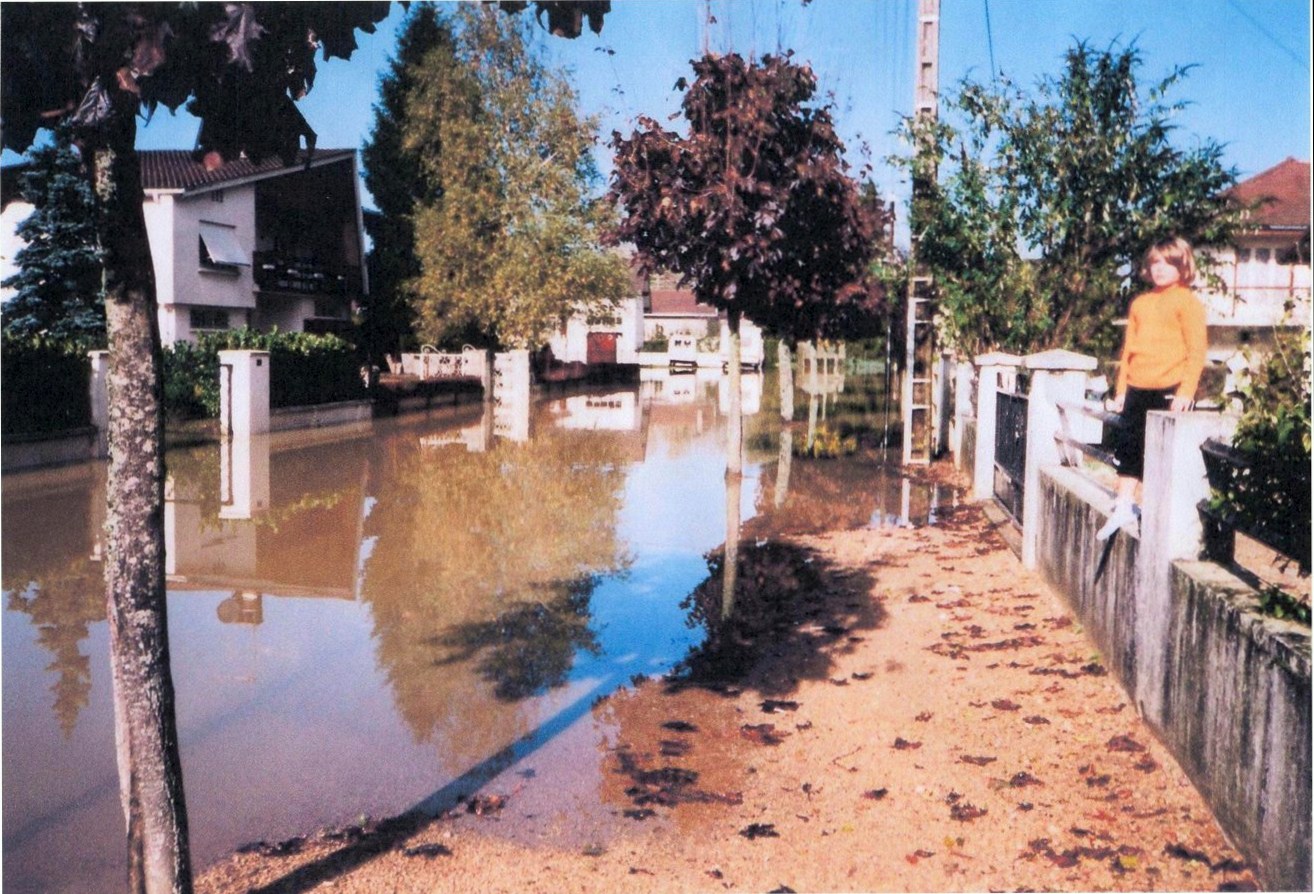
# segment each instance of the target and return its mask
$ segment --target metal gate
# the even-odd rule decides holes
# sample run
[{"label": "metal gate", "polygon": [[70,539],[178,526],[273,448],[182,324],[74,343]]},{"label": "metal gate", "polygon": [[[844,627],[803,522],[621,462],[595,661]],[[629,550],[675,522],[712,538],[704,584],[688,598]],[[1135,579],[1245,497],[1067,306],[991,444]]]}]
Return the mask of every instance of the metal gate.
[{"label": "metal gate", "polygon": [[1017,523],[1021,522],[1023,501],[1027,432],[1028,398],[1025,392],[1025,382],[1019,378],[1014,392],[1001,391],[997,394],[993,491],[995,498]]}]

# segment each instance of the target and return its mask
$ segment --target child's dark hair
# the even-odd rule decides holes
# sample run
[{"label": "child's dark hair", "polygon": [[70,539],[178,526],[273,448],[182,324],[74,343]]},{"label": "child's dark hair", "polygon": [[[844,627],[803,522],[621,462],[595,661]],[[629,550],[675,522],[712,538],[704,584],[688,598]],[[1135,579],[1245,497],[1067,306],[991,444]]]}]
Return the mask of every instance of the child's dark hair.
[{"label": "child's dark hair", "polygon": [[1142,277],[1148,280],[1151,257],[1157,255],[1173,265],[1179,271],[1179,284],[1190,287],[1196,277],[1196,267],[1192,245],[1180,237],[1168,237],[1159,240],[1148,249],[1142,259],[1139,272]]}]

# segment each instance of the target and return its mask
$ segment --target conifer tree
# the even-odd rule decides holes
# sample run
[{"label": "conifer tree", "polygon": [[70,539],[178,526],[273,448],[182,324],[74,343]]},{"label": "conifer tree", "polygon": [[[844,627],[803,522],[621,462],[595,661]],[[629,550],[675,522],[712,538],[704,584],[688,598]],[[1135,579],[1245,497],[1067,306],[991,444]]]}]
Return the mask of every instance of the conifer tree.
[{"label": "conifer tree", "polygon": [[26,244],[14,255],[18,271],[1,284],[17,291],[3,307],[3,328],[6,335],[44,336],[62,340],[80,340],[100,346],[105,340],[105,318],[101,284],[101,258],[95,233],[92,193],[67,131],[60,129],[54,142],[32,151],[30,167],[20,176],[21,195],[35,210],[15,230]]}]

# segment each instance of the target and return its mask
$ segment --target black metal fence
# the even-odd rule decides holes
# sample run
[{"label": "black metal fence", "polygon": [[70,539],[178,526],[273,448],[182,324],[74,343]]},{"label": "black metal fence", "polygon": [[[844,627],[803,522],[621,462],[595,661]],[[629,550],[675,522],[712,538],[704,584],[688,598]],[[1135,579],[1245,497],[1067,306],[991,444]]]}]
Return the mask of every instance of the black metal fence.
[{"label": "black metal fence", "polygon": [[996,415],[994,481],[993,486],[994,496],[1015,521],[1021,522],[1024,491],[1024,479],[1027,436],[1028,396],[1024,393],[1012,393],[1000,391],[996,399]]}]

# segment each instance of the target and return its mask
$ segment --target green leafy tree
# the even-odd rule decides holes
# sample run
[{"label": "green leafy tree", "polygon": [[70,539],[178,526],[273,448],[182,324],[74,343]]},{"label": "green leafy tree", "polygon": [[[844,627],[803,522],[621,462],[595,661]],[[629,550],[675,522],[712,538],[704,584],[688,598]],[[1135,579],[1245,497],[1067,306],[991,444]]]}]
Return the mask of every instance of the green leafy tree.
[{"label": "green leafy tree", "polygon": [[105,315],[101,292],[101,259],[96,240],[92,192],[67,131],[59,129],[53,142],[32,151],[30,167],[20,176],[21,196],[35,210],[15,228],[25,244],[14,257],[18,271],[1,284],[16,291],[3,307],[3,329],[7,335],[47,337],[101,345],[105,337]]},{"label": "green leafy tree", "polygon": [[1207,139],[1186,150],[1173,145],[1173,117],[1186,103],[1166,98],[1189,72],[1179,67],[1145,90],[1137,83],[1140,55],[1135,46],[1098,52],[1080,42],[1067,51],[1061,76],[1042,78],[1031,94],[1004,80],[995,86],[966,81],[942,102],[946,120],[908,119],[903,127],[914,153],[900,160],[913,174],[938,169],[941,174],[914,203],[913,219],[920,222],[919,258],[935,275],[942,323],[951,342],[968,353],[997,348],[1022,352],[1056,345],[1110,353],[1118,337],[1114,324],[1138,284],[1132,274],[1144,249],[1166,235],[1179,235],[1201,247],[1225,244],[1239,222],[1238,211],[1223,194],[1236,178],[1221,162],[1222,146]]},{"label": "green leafy tree", "polygon": [[695,60],[693,84],[680,80],[685,135],[663,129],[656,121],[645,117],[631,136],[612,135],[616,160],[611,196],[623,208],[617,238],[634,243],[644,268],[671,270],[692,286],[699,301],[727,312],[730,333],[729,470],[736,475],[741,467],[742,426],[738,410],[738,328],[744,316],[790,338],[813,337],[843,323],[847,311],[871,299],[865,276],[873,255],[872,223],[863,215],[856,184],[848,177],[828,106],[809,106],[817,86],[812,70],[783,56],[766,56],[756,62],[731,54]]},{"label": "green leafy tree", "polygon": [[501,16],[489,7],[462,5],[449,15],[454,42],[438,41],[417,65],[409,67],[400,123],[402,155],[415,161],[420,189],[413,208],[414,250],[421,273],[409,282],[419,338],[432,343],[471,341],[510,347],[536,347],[574,311],[624,297],[630,282],[624,261],[601,248],[599,232],[605,222],[604,207],[588,198],[597,177],[590,152],[597,122],[576,115],[574,92],[563,75],[548,68],[533,49],[523,20]]},{"label": "green leafy tree", "polygon": [[[207,2],[186,4],[97,3],[27,3],[6,5],[0,37],[0,112],[3,146],[21,152],[33,145],[39,129],[61,121],[71,126],[94,194],[93,219],[102,256],[108,344],[109,444],[105,570],[121,793],[127,832],[129,889],[134,892],[191,891],[191,868],[169,659],[164,577],[162,361],[153,270],[142,205],[144,197],[135,143],[138,115],[184,104],[201,120],[196,152],[210,166],[243,153],[256,160],[279,154],[290,165],[316,138],[295,105],[313,86],[318,56],[348,58],[355,49],[355,29],[369,30],[388,13],[388,3],[306,3],[252,4]],[[537,6],[556,32],[576,37],[582,16],[599,28],[607,5],[591,2],[585,12],[554,3]]]}]

